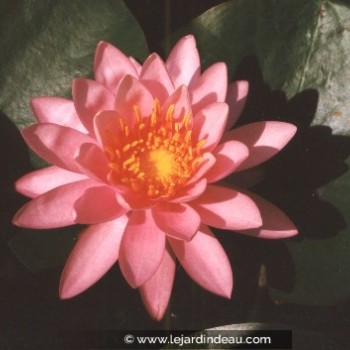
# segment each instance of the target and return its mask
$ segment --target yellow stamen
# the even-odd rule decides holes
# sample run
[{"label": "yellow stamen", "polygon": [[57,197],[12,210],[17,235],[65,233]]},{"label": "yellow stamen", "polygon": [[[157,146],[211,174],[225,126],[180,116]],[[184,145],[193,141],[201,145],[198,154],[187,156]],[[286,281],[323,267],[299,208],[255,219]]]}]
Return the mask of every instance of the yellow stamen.
[{"label": "yellow stamen", "polygon": [[123,117],[119,117],[120,135],[112,135],[113,140],[112,147],[110,142],[111,138],[110,131],[106,130],[106,141],[108,145],[104,149],[109,161],[111,172],[109,179],[115,183],[129,186],[131,190],[145,195],[153,199],[161,197],[169,198],[185,185],[190,178],[197,170],[202,160],[202,148],[206,140],[192,141],[192,115],[188,113],[181,118],[174,119],[174,105],[170,105],[166,111],[161,111],[159,101],[155,99],[151,116],[142,116],[139,107],[134,105],[134,119],[132,123],[126,121]]}]

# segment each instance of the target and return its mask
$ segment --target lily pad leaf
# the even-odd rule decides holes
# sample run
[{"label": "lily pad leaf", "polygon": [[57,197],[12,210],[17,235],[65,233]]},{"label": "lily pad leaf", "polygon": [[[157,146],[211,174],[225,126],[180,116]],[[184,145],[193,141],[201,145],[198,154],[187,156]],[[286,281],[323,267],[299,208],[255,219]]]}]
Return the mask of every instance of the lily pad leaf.
[{"label": "lily pad leaf", "polygon": [[66,0],[60,1],[2,0],[0,4],[0,23],[1,28],[0,47],[0,109],[15,123],[21,128],[33,122],[33,118],[29,106],[30,98],[36,96],[55,96],[70,97],[72,79],[76,77],[87,77],[92,76],[94,51],[98,42],[104,40],[116,45],[124,52],[141,60],[147,56],[148,50],[143,33],[135,19],[121,0],[78,0],[72,1]]}]

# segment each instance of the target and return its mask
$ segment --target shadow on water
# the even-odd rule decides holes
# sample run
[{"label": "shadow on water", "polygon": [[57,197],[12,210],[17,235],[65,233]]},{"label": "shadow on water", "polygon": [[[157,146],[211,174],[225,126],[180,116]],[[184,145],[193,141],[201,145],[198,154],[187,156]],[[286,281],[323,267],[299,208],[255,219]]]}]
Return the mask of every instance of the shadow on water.
[{"label": "shadow on water", "polygon": [[292,123],[298,127],[298,131],[291,143],[265,166],[266,177],[254,190],[267,197],[287,212],[300,229],[301,233],[297,239],[304,237],[319,239],[335,236],[340,230],[345,228],[345,220],[336,208],[329,203],[322,199],[322,192],[320,188],[343,174],[349,169],[345,161],[350,156],[350,137],[338,135],[332,135],[332,129],[326,126],[312,125],[318,102],[318,94],[316,90],[306,90],[298,94],[288,101],[282,91],[273,91],[264,83],[257,59],[252,56],[242,61],[235,74],[235,79],[246,79],[250,81],[250,92],[246,108],[239,121],[245,124],[251,122],[265,120],[279,120]]}]

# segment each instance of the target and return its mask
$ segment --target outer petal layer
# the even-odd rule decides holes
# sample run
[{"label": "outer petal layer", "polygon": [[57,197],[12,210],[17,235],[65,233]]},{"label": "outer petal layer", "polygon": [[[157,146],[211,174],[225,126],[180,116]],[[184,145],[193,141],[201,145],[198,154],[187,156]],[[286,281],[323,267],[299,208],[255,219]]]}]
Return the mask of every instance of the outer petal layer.
[{"label": "outer petal layer", "polygon": [[219,242],[212,233],[209,228],[203,225],[191,241],[192,242],[186,242],[169,238],[169,241],[174,252],[183,267],[193,280],[197,282],[202,287],[213,293],[228,298],[232,297],[231,296],[233,285],[233,276],[229,260],[224,250]]},{"label": "outer petal layer", "polygon": [[261,228],[249,230],[244,230],[238,231],[241,233],[262,238],[271,239],[278,239],[290,237],[298,234],[298,230],[290,219],[277,207],[268,201],[254,194],[248,193],[249,197],[253,200],[260,210],[263,221]]},{"label": "outer petal layer", "polygon": [[110,91],[104,86],[100,84],[93,80],[83,79],[75,79],[73,83],[73,87],[72,91],[74,103],[77,112],[82,122],[88,131],[93,134],[93,119],[95,115],[99,112],[103,110],[109,110],[113,108],[114,104],[114,97]]},{"label": "outer petal layer", "polygon": [[88,178],[85,175],[72,172],[66,170],[55,166],[51,166],[31,172],[25,175],[18,180],[17,180],[15,185],[18,192],[30,198],[34,198],[57,187],[70,183],[86,179]]},{"label": "outer petal layer", "polygon": [[242,193],[231,189],[212,185],[208,185],[205,193],[200,197],[191,203],[191,205],[199,214],[203,223],[215,227],[223,229],[238,230],[248,229],[260,227],[262,223],[260,212],[256,205],[249,197]]},{"label": "outer petal layer", "polygon": [[224,140],[235,140],[244,143],[249,149],[249,157],[239,166],[239,170],[242,170],[256,166],[269,159],[278,153],[289,142],[296,132],[297,128],[293,125],[288,123],[275,121],[268,121],[264,122],[258,122],[250,124],[231,130],[224,135]]},{"label": "outer petal layer", "polygon": [[117,219],[101,224],[93,225],[86,229],[80,236],[66,263],[61,277],[59,294],[62,299],[74,297],[87,289],[95,283],[114,265],[118,258],[119,254],[119,248],[123,233],[128,219],[125,215]]},{"label": "outer petal layer", "polygon": [[166,69],[163,61],[156,53],[150,55],[143,65],[140,76],[140,79],[152,94],[154,98],[158,98],[161,104],[162,104],[169,95],[174,91],[174,87]]},{"label": "outer petal layer", "polygon": [[215,102],[224,102],[226,97],[227,85],[227,67],[223,62],[219,62],[209,67],[199,78],[196,84],[190,92],[193,113],[196,113],[203,108],[208,105]]},{"label": "outer petal layer", "polygon": [[165,233],[157,227],[153,219],[150,210],[145,211],[136,211],[132,212],[122,240],[120,252],[120,267],[123,274],[128,283],[134,288],[141,286],[156,273],[162,261],[165,249]]},{"label": "outer petal layer", "polygon": [[137,77],[137,73],[135,68],[127,56],[126,56],[118,49],[112,45],[106,42],[101,41],[98,45],[96,51],[94,64],[95,78],[98,82],[104,85],[114,94],[121,79],[127,74],[132,76]]},{"label": "outer petal layer", "polygon": [[36,228],[41,229],[62,227],[71,225],[76,223],[76,218],[77,214],[74,206],[76,201],[84,194],[86,190],[96,185],[96,182],[91,180],[83,180],[58,187],[37,197],[26,204],[17,212],[13,220],[14,224],[21,227]]},{"label": "outer petal layer", "polygon": [[38,97],[31,100],[31,106],[36,118],[39,123],[51,123],[60,125],[72,128],[77,130],[83,133],[87,133],[87,131],[79,119],[72,101],[63,98],[55,97]]},{"label": "outer petal layer", "polygon": [[80,172],[78,167],[74,159],[77,152],[82,144],[87,143],[95,143],[94,139],[73,129],[53,124],[38,124],[27,127],[22,131],[22,135],[29,146],[40,156],[49,163],[74,172]]},{"label": "outer petal layer", "polygon": [[236,81],[231,84],[228,87],[226,101],[230,108],[229,117],[227,125],[227,129],[230,129],[236,122],[243,110],[246,102],[249,89],[249,85],[247,81]]},{"label": "outer petal layer", "polygon": [[170,297],[173,285],[175,273],[175,260],[170,252],[166,249],[164,254],[163,259],[158,269],[154,275],[146,282],[140,287],[140,293],[145,306],[152,317],[157,320],[161,320],[163,317],[169,302]]},{"label": "outer petal layer", "polygon": [[196,43],[194,38],[191,34],[179,40],[170,53],[168,58],[166,62],[166,66],[168,70],[169,74],[172,79],[175,89],[181,85],[185,85],[191,87],[191,83],[192,84],[196,82],[200,74],[200,60],[198,51],[196,47]]}]

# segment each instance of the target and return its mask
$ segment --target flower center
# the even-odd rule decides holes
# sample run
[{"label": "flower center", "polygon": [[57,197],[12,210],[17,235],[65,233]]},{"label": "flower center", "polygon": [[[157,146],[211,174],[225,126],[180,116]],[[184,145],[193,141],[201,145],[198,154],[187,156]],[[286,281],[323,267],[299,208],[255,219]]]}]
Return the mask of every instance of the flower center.
[{"label": "flower center", "polygon": [[197,142],[192,142],[192,116],[188,113],[179,121],[174,120],[173,114],[174,110],[174,104],[169,107],[166,113],[162,113],[158,100],[155,100],[152,114],[147,117],[141,117],[139,110],[135,107],[135,117],[132,123],[126,121],[123,117],[119,117],[120,131],[119,135],[107,135],[113,142],[113,146],[105,146],[104,150],[110,160],[109,165],[111,170],[109,179],[112,183],[128,187],[137,193],[144,194],[151,198],[169,197],[174,195],[189,179],[197,169],[202,159],[201,149],[206,141],[202,140]]}]

